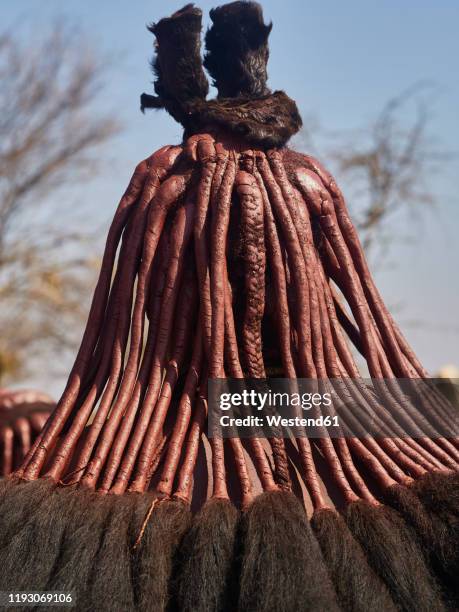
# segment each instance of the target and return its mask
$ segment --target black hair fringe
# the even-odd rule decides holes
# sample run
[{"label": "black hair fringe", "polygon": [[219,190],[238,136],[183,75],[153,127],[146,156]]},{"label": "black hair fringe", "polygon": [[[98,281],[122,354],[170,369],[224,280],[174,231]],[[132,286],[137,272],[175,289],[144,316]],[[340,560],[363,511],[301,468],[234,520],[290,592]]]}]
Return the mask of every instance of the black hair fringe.
[{"label": "black hair fringe", "polygon": [[54,484],[51,481],[43,479],[34,481],[6,479],[1,481],[0,496],[0,549],[2,556],[5,547],[16,533],[23,528],[29,517],[33,515],[36,507],[46,496],[50,495],[54,488]]},{"label": "black hair fringe", "polygon": [[179,551],[177,587],[176,586],[177,609],[183,612],[207,612],[211,610],[222,612],[232,612],[236,607],[237,601],[234,596],[237,591],[237,584],[235,578],[235,551],[237,526],[239,514],[236,508],[230,501],[221,499],[211,499],[203,507],[193,520],[191,528],[185,536]]},{"label": "black hair fringe", "polygon": [[449,606],[459,607],[459,586],[457,578],[459,574],[459,542],[454,537],[454,524],[443,519],[436,513],[426,508],[412,489],[399,485],[394,485],[385,492],[385,501],[399,512],[417,535],[421,548],[425,554],[426,558],[437,578],[443,591],[445,600]]},{"label": "black hair fringe", "polygon": [[136,494],[126,493],[115,497],[103,528],[103,533],[93,565],[89,585],[90,593],[91,609],[103,612],[111,612],[116,609],[125,611],[134,610],[134,596],[133,583],[131,575],[131,552],[132,546],[129,529],[136,501]]},{"label": "black hair fringe", "polygon": [[117,501],[114,497],[81,489],[69,491],[69,511],[66,519],[64,536],[59,558],[46,590],[70,592],[75,593],[77,608],[84,612],[94,610],[92,606],[92,594],[90,586],[93,576],[95,562],[98,552],[104,541],[104,534],[113,504]]},{"label": "black hair fringe", "polygon": [[265,492],[256,498],[250,507],[242,516],[239,536],[242,548],[239,601],[238,610],[243,611],[271,612],[275,610],[286,612],[292,611],[301,612],[319,611],[330,612],[339,610],[335,592],[323,560],[319,546],[313,534],[301,503],[293,494],[284,492]]},{"label": "black hair fringe", "polygon": [[426,507],[430,510],[459,518],[459,472],[447,473],[433,472],[425,475],[413,483],[413,489]]},{"label": "black hair fringe", "polygon": [[362,547],[372,568],[380,578],[384,580],[394,601],[400,610],[407,612],[438,612],[444,609],[439,588],[431,574],[421,550],[411,529],[397,512],[387,506],[373,506],[366,502],[360,501],[351,503],[346,509],[345,517],[349,528]]},{"label": "black hair fringe", "polygon": [[383,581],[378,577],[370,566],[360,545],[354,538],[348,528],[343,518],[338,512],[328,509],[315,511],[311,519],[311,525],[320,546],[323,557],[336,591],[340,608],[345,612],[367,612],[373,610],[378,610],[386,612],[393,612],[397,609]]},{"label": "black hair fringe", "polygon": [[[151,610],[153,601],[155,612],[161,612],[167,609],[173,597],[172,588],[172,572],[177,560],[178,549],[183,537],[191,524],[191,514],[189,508],[180,501],[168,500],[162,500],[154,506],[140,541],[133,551],[133,576],[136,607],[140,610]],[[145,495],[142,504],[145,511],[142,517],[140,512],[136,512],[136,525],[131,526],[131,533],[140,534],[145,518],[148,514],[151,504],[156,499],[154,495]],[[134,547],[138,539],[134,538]]]},{"label": "black hair fringe", "polygon": [[[26,517],[20,529],[10,535],[9,541],[2,547],[1,556],[1,565],[0,590],[5,591],[15,591],[40,590],[44,589],[58,557],[65,526],[64,521],[56,519],[62,517],[61,504],[61,497],[56,490],[48,490],[48,494],[43,497],[38,501],[31,496],[32,488],[27,487],[29,494],[29,503],[34,508],[30,516]],[[13,503],[9,510],[10,514],[15,512],[15,506]]]}]

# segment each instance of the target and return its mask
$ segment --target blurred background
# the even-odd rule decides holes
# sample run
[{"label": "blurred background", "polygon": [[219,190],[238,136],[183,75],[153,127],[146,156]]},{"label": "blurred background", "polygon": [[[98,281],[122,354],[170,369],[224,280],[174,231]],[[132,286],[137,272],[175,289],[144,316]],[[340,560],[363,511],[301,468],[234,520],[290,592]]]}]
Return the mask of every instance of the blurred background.
[{"label": "blurred background", "polygon": [[[150,69],[153,38],[144,26],[183,6],[176,2],[117,2],[81,0],[19,0],[1,5],[0,59],[0,387],[37,387],[56,397],[62,390],[82,333],[109,222],[136,164],[162,145],[181,141],[181,128],[163,111],[140,114],[139,97],[143,91],[152,93]],[[310,3],[299,0],[262,0],[266,20],[275,23],[271,36],[270,84],[273,89],[283,89],[298,102],[305,129],[294,139],[293,146],[320,158],[334,173],[345,194],[383,296],[425,366],[434,374],[443,373],[455,379],[459,362],[459,253],[458,136],[459,82],[457,76],[459,4],[453,0],[369,3],[359,0]],[[205,14],[204,28],[214,2],[206,0],[199,3]]]}]

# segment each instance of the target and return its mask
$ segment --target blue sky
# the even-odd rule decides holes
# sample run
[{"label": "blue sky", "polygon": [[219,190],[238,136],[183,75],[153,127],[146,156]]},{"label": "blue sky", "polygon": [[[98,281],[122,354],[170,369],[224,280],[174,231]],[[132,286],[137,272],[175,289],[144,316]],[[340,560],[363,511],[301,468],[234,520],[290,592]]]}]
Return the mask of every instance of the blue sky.
[{"label": "blue sky", "polygon": [[[382,2],[325,0],[319,3],[299,0],[269,0],[262,2],[266,20],[272,20],[274,25],[271,37],[270,84],[273,89],[283,89],[296,100],[305,119],[313,115],[330,131],[350,130],[360,127],[377,114],[386,100],[416,82],[425,80],[434,83],[436,93],[431,127],[435,137],[444,148],[458,152],[459,80],[457,76],[459,4],[456,0],[386,0]],[[102,102],[114,111],[124,124],[124,130],[106,152],[108,162],[97,180],[74,187],[77,198],[98,201],[93,214],[108,221],[136,163],[161,145],[180,140],[181,128],[164,112],[141,114],[138,109],[139,93],[152,90],[148,61],[152,54],[153,38],[144,25],[171,13],[183,4],[175,2],[84,0],[16,0],[2,3],[1,14],[3,24],[15,24],[25,19],[38,33],[58,16],[67,16],[87,33],[99,49],[114,61]],[[434,370],[446,363],[459,364],[459,287],[458,279],[459,247],[456,234],[459,227],[459,193],[456,187],[459,163],[457,158],[441,176],[428,178],[438,199],[438,208],[426,215],[424,223],[418,227],[415,244],[397,244],[391,253],[392,265],[376,272],[376,279],[387,302],[396,308],[399,319],[414,347],[427,367]],[[199,3],[204,12],[206,26],[208,10],[217,3],[206,0]]]}]

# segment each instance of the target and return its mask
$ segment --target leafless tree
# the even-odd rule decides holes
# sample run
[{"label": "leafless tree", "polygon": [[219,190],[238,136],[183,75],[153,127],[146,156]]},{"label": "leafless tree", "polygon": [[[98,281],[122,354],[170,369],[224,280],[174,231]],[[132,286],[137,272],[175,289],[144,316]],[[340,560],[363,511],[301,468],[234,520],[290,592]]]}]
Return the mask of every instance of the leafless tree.
[{"label": "leafless tree", "polygon": [[[113,136],[118,127],[112,119],[97,112],[94,103],[102,90],[105,64],[96,58],[86,37],[64,22],[59,22],[37,41],[14,30],[0,34],[0,199],[0,379],[10,380],[40,367],[40,363],[47,363],[47,368],[63,362],[66,351],[74,351],[86,310],[85,296],[89,294],[88,284],[92,284],[96,257],[89,247],[92,243],[89,231],[72,223],[72,202],[65,197],[65,187],[87,179],[97,171],[97,149]],[[56,357],[50,361],[51,350]]]},{"label": "leafless tree", "polygon": [[347,198],[367,255],[384,263],[390,247],[396,238],[413,239],[410,233],[426,211],[437,203],[432,178],[437,175],[443,164],[451,159],[452,153],[445,152],[432,135],[432,117],[435,89],[432,85],[419,82],[388,101],[374,119],[355,130],[324,131],[316,118],[305,122],[310,129],[302,134],[303,141],[314,154],[334,162],[338,182],[344,185]]},{"label": "leafless tree", "polygon": [[452,155],[442,150],[432,134],[432,87],[425,84],[416,84],[387,102],[372,124],[350,138],[344,138],[334,152],[334,156],[338,163],[338,170],[352,186],[358,203],[354,211],[365,250],[370,256],[377,250],[379,261],[386,253],[395,238],[412,239],[411,231],[416,227],[415,221],[420,219],[424,210],[437,204],[432,178]]}]

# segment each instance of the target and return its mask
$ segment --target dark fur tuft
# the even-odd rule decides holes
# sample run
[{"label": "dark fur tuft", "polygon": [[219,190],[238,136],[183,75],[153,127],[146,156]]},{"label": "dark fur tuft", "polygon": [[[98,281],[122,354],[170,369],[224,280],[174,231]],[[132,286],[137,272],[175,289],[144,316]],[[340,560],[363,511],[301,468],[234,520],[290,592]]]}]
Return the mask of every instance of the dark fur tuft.
[{"label": "dark fur tuft", "polygon": [[91,608],[93,610],[110,612],[114,610],[134,610],[134,593],[131,575],[131,545],[129,529],[137,495],[127,494],[116,496],[111,506],[111,509],[103,527],[103,536],[100,541],[100,546],[94,561],[91,579],[88,586],[90,590]]},{"label": "dark fur tuft", "polygon": [[343,518],[336,511],[324,509],[315,512],[311,520],[312,527],[320,546],[324,560],[336,590],[340,607],[345,612],[366,612],[370,610],[380,610],[386,612],[395,612],[396,608],[385,585],[371,568],[358,542],[354,539]]},{"label": "dark fur tuft", "polygon": [[170,599],[170,582],[177,549],[190,521],[189,509],[179,502],[163,502],[155,509],[147,525],[139,547],[133,552],[133,545],[154,497],[150,495],[127,494],[120,496],[105,495],[71,488],[54,488],[46,479],[30,483],[1,483],[0,503],[3,510],[2,519],[15,518],[17,508],[19,519],[2,521],[2,535],[0,586],[2,590],[55,590],[75,593],[77,606],[80,611],[102,610],[134,610],[137,604],[140,609],[150,609],[153,601],[157,610],[165,610]]},{"label": "dark fur tuft", "polygon": [[[171,589],[171,579],[173,567],[176,561],[177,551],[183,537],[191,522],[191,515],[189,509],[182,502],[174,501],[163,501],[154,507],[139,545],[133,552],[133,575],[137,610],[151,610],[154,601],[154,610],[160,612],[166,609],[172,596]],[[139,533],[154,496],[142,496],[150,498],[148,503],[143,502],[145,511],[142,518],[140,513],[136,512],[136,526],[132,526],[134,532]]]},{"label": "dark fur tuft", "polygon": [[401,610],[408,612],[421,611],[430,612],[443,610],[439,590],[425,562],[423,554],[411,530],[398,513],[386,506],[373,506],[365,502],[353,502],[346,508],[346,521],[352,533],[360,543],[367,556],[369,562],[374,570],[385,582],[394,601]]},{"label": "dark fur tuft", "polygon": [[265,148],[282,147],[302,127],[302,121],[295,102],[280,90],[272,94],[266,85],[266,65],[269,53],[267,41],[271,27],[264,24],[261,6],[254,2],[234,2],[210,11],[213,24],[206,36],[207,51],[205,64],[215,81],[219,92],[219,99],[207,101],[208,85],[202,66],[200,51],[201,11],[190,4],[171,16],[151,25],[148,29],[157,37],[157,53],[152,65],[156,76],[155,85],[156,96],[141,94],[141,110],[148,108],[165,108],[185,129],[185,138],[201,131],[214,129],[242,138],[250,145]]},{"label": "dark fur tuft", "polygon": [[[459,572],[459,476],[457,472],[448,474],[434,473],[428,474],[414,483],[413,490],[419,498],[431,519],[437,527],[436,534],[436,541],[440,558],[440,565],[446,573],[446,579],[444,583],[455,604],[459,609],[459,587],[457,579]],[[440,525],[446,529],[445,535]]]},{"label": "dark fur tuft", "polygon": [[54,489],[54,485],[51,481],[43,479],[30,482],[5,479],[1,482],[0,499],[0,550],[3,551],[5,547],[16,533],[22,529],[37,507],[45,497],[49,496]]},{"label": "dark fur tuft", "polygon": [[206,612],[210,610],[228,611],[235,610],[234,591],[234,585],[232,584],[238,511],[232,503],[226,500],[214,499],[207,502],[194,519],[190,530],[185,537],[180,550],[178,568],[177,603],[178,609],[183,612]]},{"label": "dark fur tuft", "polygon": [[103,542],[105,529],[112,505],[116,501],[113,497],[82,490],[77,490],[69,493],[68,512],[65,522],[65,530],[60,555],[46,589],[51,591],[55,590],[75,593],[78,610],[87,611],[92,610],[92,603],[91,582],[93,578],[94,565],[97,554]]},{"label": "dark fur tuft", "polygon": [[267,149],[275,147],[282,147],[302,127],[302,121],[295,102],[282,91],[278,91],[262,98],[250,100],[246,99],[220,99],[201,102],[197,101],[192,106],[192,114],[189,121],[194,131],[212,126],[244,139],[247,144]]},{"label": "dark fur tuft", "polygon": [[308,523],[303,507],[299,501],[293,494],[282,492],[270,492],[260,495],[243,515],[241,521],[240,538],[242,549],[239,606],[240,610],[253,610],[259,612],[277,611],[282,612],[293,610],[298,612],[315,611],[331,612],[339,609],[336,600],[336,596],[328,574],[317,542]]},{"label": "dark fur tuft", "polygon": [[262,7],[256,2],[248,2],[236,1],[211,10],[210,15],[213,24],[206,34],[206,53],[204,63],[218,90],[219,97],[225,98],[246,97],[259,97],[267,95],[269,91],[266,84],[267,80],[267,64],[269,56],[268,39],[273,24],[264,25]]},{"label": "dark fur tuft", "polygon": [[163,107],[179,122],[186,126],[189,102],[198,99],[205,99],[208,92],[208,82],[202,67],[201,48],[201,29],[202,11],[189,4],[169,17],[163,19],[147,28],[156,36],[156,56],[151,64],[156,78],[154,87],[158,98],[144,94],[141,98],[141,108],[156,108]]},{"label": "dark fur tuft", "polygon": [[[25,518],[21,528],[16,531],[2,547],[1,556],[2,569],[0,583],[1,590],[43,590],[46,585],[58,559],[66,520],[62,520],[65,513],[61,507],[62,497],[60,491],[48,489],[48,493],[39,500],[35,500],[31,494],[34,487],[27,487],[29,495],[29,502],[34,511]],[[9,509],[9,513],[15,513],[14,503]]]},{"label": "dark fur tuft", "polygon": [[412,489],[398,485],[394,485],[385,492],[385,501],[397,510],[411,526],[417,535],[421,546],[444,591],[445,598],[452,605],[459,607],[459,586],[457,580],[459,573],[459,549],[457,537],[457,520],[456,524],[456,531],[450,520],[445,522],[435,511],[426,508]]},{"label": "dark fur tuft", "polygon": [[422,477],[414,483],[413,489],[427,508],[437,512],[446,513],[459,518],[459,473],[438,473],[433,472]]}]

